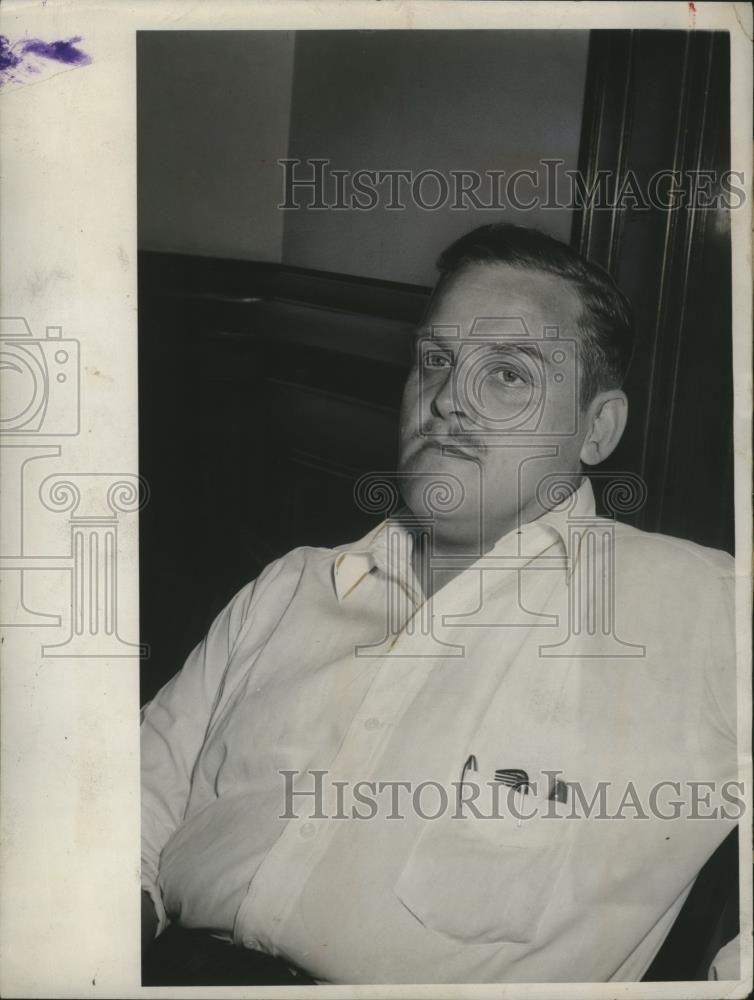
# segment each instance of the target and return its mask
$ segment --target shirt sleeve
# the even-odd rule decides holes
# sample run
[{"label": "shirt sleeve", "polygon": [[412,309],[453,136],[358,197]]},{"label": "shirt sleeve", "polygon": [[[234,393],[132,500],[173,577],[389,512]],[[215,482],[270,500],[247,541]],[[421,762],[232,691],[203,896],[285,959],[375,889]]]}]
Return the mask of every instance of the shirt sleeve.
[{"label": "shirt sleeve", "polygon": [[158,917],[158,935],[168,923],[157,882],[160,854],[166,842],[182,820],[189,794],[192,771],[200,750],[215,706],[222,692],[222,686],[233,648],[250,609],[258,580],[244,587],[216,617],[206,636],[189,655],[183,667],[141,711],[141,769],[142,887],[152,898]]}]

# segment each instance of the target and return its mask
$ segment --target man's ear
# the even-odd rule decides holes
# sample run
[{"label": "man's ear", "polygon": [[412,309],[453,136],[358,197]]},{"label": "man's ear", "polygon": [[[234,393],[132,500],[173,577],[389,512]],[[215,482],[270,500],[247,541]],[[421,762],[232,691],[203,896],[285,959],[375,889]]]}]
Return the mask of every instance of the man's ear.
[{"label": "man's ear", "polygon": [[625,428],[628,414],[628,401],[621,389],[603,391],[593,399],[587,411],[586,422],[588,428],[580,454],[581,461],[587,465],[595,465],[603,461],[611,454],[618,444]]}]

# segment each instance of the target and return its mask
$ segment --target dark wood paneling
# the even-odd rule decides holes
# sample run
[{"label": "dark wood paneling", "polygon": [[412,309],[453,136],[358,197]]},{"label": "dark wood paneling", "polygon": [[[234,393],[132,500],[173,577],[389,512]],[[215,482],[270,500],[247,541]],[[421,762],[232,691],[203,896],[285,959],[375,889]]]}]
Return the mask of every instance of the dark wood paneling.
[{"label": "dark wood paneling", "polygon": [[[720,178],[730,166],[729,36],[722,32],[594,31],[591,37],[580,169],[590,186],[601,169],[613,175],[604,207],[585,205],[575,214],[572,243],[611,273],[632,301],[637,325],[636,351],[626,385],[632,415],[623,442],[601,469],[609,472],[624,469],[643,476],[648,500],[632,519],[639,527],[682,537],[733,552],[732,363],[731,262],[729,214],[725,208],[704,208],[693,202],[672,210],[626,203],[608,206],[629,170],[646,193],[651,177],[661,170],[714,172],[711,195],[720,194]],[[648,981],[704,979],[718,949],[738,933],[737,836],[734,831],[703,868],[669,936],[644,977]]]},{"label": "dark wood paneling", "polygon": [[366,471],[395,468],[399,403],[411,354],[412,333],[426,303],[427,289],[376,281],[364,281],[270,265],[163,254],[140,254],[140,466],[151,488],[151,499],[141,518],[142,637],[152,648],[142,672],[144,700],[172,675],[225,602],[272,559],[299,545],[335,545],[365,533],[375,520],[353,504],[353,484]]},{"label": "dark wood paneling", "polygon": [[[629,470],[642,476],[647,486],[647,502],[634,518],[636,525],[733,551],[731,260],[729,213],[725,208],[684,207],[670,210],[626,202],[616,207],[585,206],[574,215],[573,243],[588,256],[609,270],[634,304],[637,327],[636,352],[626,385],[631,407],[629,426],[620,446],[603,467],[605,471]],[[594,31],[591,38],[580,170],[591,184],[600,169],[612,174],[607,203],[631,170],[645,193],[658,170],[713,171],[717,181],[710,194],[720,193],[720,180],[730,165],[729,37],[726,33],[661,31]]]}]

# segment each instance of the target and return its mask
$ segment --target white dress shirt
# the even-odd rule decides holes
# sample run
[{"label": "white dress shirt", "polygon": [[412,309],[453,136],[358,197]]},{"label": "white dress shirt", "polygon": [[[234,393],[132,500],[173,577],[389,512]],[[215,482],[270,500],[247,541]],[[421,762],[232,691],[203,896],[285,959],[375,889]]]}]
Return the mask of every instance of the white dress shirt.
[{"label": "white dress shirt", "polygon": [[[322,981],[337,983],[429,983],[639,980],[659,948],[701,867],[737,818],[637,818],[658,782],[679,782],[680,795],[666,785],[656,803],[668,815],[672,799],[689,805],[688,781],[716,782],[715,791],[701,791],[701,814],[720,801],[719,783],[736,778],[733,562],[727,554],[596,517],[591,486],[587,481],[558,508],[500,540],[492,550],[425,601],[411,567],[411,535],[392,519],[356,543],[333,549],[299,548],[273,563],[227,605],[183,667],[142,711],[143,882],[157,905],[161,930],[168,919],[232,936],[235,943],[282,956]],[[461,775],[487,795],[498,770],[522,769],[537,787],[517,795],[526,812],[551,810],[549,819],[486,818],[440,810],[439,784],[455,795]],[[622,819],[565,819],[574,802],[548,803],[547,770],[591,792],[606,781],[611,814],[623,801]],[[353,788],[357,782],[412,782],[410,791],[374,793],[377,816],[352,818]],[[311,791],[320,779],[324,796],[317,816],[314,796],[285,797],[286,770],[297,792]],[[420,814],[412,806],[412,790],[422,782],[437,782],[423,788]],[[629,782],[640,809],[625,805]]]}]

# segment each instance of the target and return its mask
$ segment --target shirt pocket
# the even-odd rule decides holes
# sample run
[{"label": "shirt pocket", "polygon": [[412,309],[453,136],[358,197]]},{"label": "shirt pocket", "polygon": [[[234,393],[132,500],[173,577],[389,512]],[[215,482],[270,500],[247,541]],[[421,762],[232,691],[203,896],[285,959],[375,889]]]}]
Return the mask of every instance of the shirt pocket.
[{"label": "shirt pocket", "polygon": [[394,891],[400,901],[423,926],[463,943],[474,944],[504,942],[526,943],[533,939],[553,894],[569,848],[566,826],[562,818],[544,819],[540,816],[530,819],[463,817],[450,813],[435,821],[428,820],[394,886]]}]

